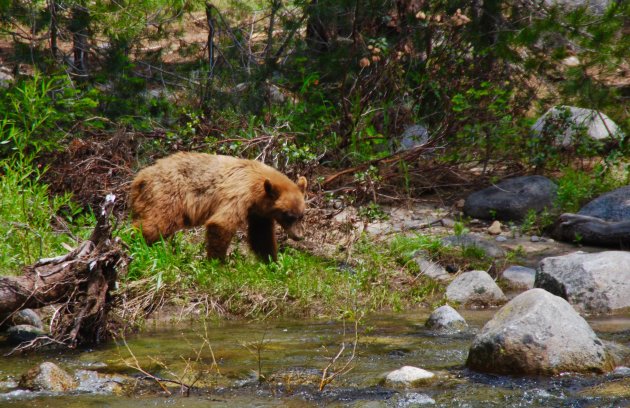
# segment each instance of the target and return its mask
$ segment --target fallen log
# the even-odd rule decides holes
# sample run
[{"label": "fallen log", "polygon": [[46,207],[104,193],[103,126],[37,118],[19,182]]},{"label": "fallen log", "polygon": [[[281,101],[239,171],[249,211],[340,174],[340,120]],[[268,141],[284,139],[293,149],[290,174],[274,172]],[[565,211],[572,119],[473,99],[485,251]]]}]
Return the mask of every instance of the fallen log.
[{"label": "fallen log", "polygon": [[561,215],[557,221],[552,227],[551,234],[555,239],[567,242],[577,242],[585,244],[626,249],[630,247],[630,221],[608,221],[595,217],[570,213],[566,213]]},{"label": "fallen log", "polygon": [[24,268],[22,276],[16,277],[0,277],[0,316],[7,316],[4,320],[8,319],[13,313],[26,308],[34,309],[49,305],[57,305],[50,326],[50,342],[66,345],[71,348],[99,343],[108,337],[108,315],[114,300],[112,293],[115,289],[118,275],[126,273],[129,258],[119,238],[111,239],[112,227],[110,219],[116,196],[109,194],[97,215],[97,224],[89,239],[68,254],[54,258],[41,259],[33,265]]}]

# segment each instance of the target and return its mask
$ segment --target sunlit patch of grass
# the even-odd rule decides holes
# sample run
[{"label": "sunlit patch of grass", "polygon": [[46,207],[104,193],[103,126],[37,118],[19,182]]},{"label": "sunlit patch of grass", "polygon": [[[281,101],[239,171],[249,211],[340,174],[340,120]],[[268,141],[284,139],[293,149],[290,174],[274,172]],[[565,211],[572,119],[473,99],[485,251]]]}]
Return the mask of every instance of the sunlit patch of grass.
[{"label": "sunlit patch of grass", "polygon": [[356,251],[348,263],[319,257],[288,247],[284,248],[278,255],[278,263],[263,263],[237,246],[225,263],[206,260],[201,238],[188,232],[180,233],[170,240],[160,242],[148,247],[140,235],[129,227],[118,232],[128,244],[133,258],[126,281],[145,279],[155,288],[168,284],[190,291],[209,295],[226,313],[249,316],[283,315],[288,316],[320,315],[333,316],[357,310],[403,309],[438,293],[438,285],[420,275],[415,262],[404,262],[403,246],[398,242],[389,246],[371,242],[367,238],[358,243]]},{"label": "sunlit patch of grass", "polygon": [[[82,227],[93,222],[91,215],[82,215],[77,207],[72,203],[70,195],[49,197],[46,185],[39,181],[42,174],[31,162],[13,158],[0,161],[0,226],[0,275],[15,275],[20,273],[23,266],[29,265],[44,257],[56,256],[69,252],[67,248],[76,246],[78,238],[84,238],[88,231]],[[56,216],[63,222],[65,231],[55,231],[52,224],[59,225],[52,219]]]}]

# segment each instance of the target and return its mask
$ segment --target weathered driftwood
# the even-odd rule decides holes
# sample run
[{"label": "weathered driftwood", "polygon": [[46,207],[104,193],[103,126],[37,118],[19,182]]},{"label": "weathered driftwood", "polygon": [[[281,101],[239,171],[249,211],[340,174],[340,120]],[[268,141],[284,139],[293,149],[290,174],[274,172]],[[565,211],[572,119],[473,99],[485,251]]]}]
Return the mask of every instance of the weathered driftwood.
[{"label": "weathered driftwood", "polygon": [[603,220],[595,217],[577,214],[565,213],[560,216],[553,228],[552,234],[554,238],[563,241],[576,242],[593,245],[609,247],[630,248],[630,221],[620,221],[616,222]]},{"label": "weathered driftwood", "polygon": [[110,218],[116,196],[108,195],[97,217],[97,224],[90,238],[68,254],[54,258],[42,259],[33,265],[24,268],[23,275],[18,277],[0,277],[0,315],[7,315],[26,308],[38,308],[48,305],[59,305],[51,320],[51,342],[62,343],[70,347],[97,343],[107,337],[107,316],[113,301],[111,293],[115,288],[118,273],[125,273],[129,258],[123,248],[120,240],[111,238],[112,227]]}]

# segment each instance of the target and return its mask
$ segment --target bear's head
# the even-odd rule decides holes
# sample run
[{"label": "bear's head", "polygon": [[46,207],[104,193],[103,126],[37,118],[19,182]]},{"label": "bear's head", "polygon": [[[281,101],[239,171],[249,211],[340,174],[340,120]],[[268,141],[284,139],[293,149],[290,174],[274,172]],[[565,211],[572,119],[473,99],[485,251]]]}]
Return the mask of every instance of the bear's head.
[{"label": "bear's head", "polygon": [[266,179],[264,183],[264,190],[268,201],[270,205],[267,214],[282,226],[290,238],[297,240],[303,239],[303,227],[301,222],[304,216],[305,204],[304,198],[307,186],[307,181],[305,177],[301,176],[295,184],[289,180],[274,180]]}]

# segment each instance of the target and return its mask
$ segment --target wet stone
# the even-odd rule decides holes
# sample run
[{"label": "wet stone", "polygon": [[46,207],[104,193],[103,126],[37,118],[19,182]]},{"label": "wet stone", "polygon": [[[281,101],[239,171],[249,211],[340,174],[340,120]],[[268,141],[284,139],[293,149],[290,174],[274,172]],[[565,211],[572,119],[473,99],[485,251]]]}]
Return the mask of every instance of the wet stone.
[{"label": "wet stone", "polygon": [[398,408],[413,408],[421,406],[429,405],[433,405],[437,402],[435,400],[426,394],[420,393],[407,393],[400,396],[397,400],[395,406]]},{"label": "wet stone", "polygon": [[77,385],[74,379],[65,371],[52,362],[44,362],[38,366],[34,367],[21,377],[19,384],[19,388],[35,391],[67,392],[75,389]]},{"label": "wet stone", "polygon": [[446,334],[457,333],[468,329],[468,325],[465,320],[455,309],[448,305],[445,305],[438,308],[432,312],[425,324],[426,327],[437,332]]},{"label": "wet stone", "polygon": [[428,382],[435,377],[435,374],[424,369],[412,366],[404,366],[401,368],[388,373],[385,379],[385,385],[397,387],[397,386],[406,387],[414,386]]},{"label": "wet stone", "polygon": [[119,395],[123,393],[123,384],[130,382],[122,376],[103,374],[90,370],[77,370],[75,373],[75,377],[79,384],[75,390],[79,391],[97,394],[110,394]]}]

